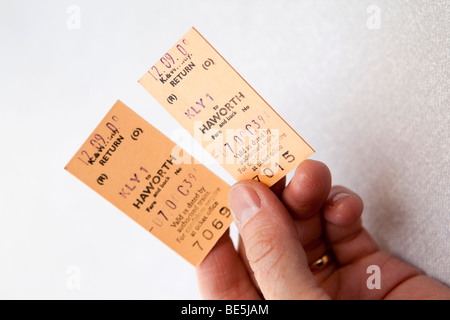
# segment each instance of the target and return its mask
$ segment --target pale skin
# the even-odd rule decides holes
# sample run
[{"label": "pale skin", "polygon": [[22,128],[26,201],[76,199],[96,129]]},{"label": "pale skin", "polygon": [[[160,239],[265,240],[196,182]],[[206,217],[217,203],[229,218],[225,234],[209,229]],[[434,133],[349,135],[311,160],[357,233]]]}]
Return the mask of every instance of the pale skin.
[{"label": "pale skin", "polygon": [[[380,250],[362,224],[363,201],[357,194],[344,187],[331,185],[331,175],[327,166],[318,161],[306,160],[299,165],[290,183],[286,187],[284,178],[270,189],[257,181],[241,181],[232,187],[229,198],[231,207],[240,236],[239,248],[237,252],[227,232],[197,268],[197,273],[200,290],[205,299],[412,299],[450,299],[450,289],[397,258]],[[366,282],[369,276],[366,269],[373,264],[380,267],[380,289],[369,289]],[[309,266],[327,252],[331,253],[331,261],[323,268],[312,272]]]}]

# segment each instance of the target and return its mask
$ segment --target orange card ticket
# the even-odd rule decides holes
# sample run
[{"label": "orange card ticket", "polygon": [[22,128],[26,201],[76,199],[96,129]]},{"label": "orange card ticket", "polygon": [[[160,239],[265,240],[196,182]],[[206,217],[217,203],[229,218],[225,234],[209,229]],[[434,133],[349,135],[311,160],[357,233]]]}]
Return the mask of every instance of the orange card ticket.
[{"label": "orange card ticket", "polygon": [[253,89],[201,35],[195,28],[192,28],[146,72],[139,82],[220,164],[237,180],[250,179],[258,180],[270,186],[276,182],[297,166],[302,161],[315,152]]},{"label": "orange card ticket", "polygon": [[198,265],[229,226],[232,220],[228,204],[228,196],[229,186],[204,166],[193,161],[192,157],[125,105],[118,101],[109,112],[67,165],[66,169],[167,245],[193,265]]}]

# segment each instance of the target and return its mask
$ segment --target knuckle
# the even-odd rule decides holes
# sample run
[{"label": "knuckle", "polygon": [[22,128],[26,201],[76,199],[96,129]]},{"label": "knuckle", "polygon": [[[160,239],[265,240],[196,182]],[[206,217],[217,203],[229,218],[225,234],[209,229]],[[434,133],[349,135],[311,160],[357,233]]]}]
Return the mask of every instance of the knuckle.
[{"label": "knuckle", "polygon": [[277,236],[272,232],[266,232],[262,231],[254,233],[249,240],[246,246],[246,252],[247,258],[254,272],[267,272],[276,267],[280,261],[283,254],[283,250],[277,244]]}]

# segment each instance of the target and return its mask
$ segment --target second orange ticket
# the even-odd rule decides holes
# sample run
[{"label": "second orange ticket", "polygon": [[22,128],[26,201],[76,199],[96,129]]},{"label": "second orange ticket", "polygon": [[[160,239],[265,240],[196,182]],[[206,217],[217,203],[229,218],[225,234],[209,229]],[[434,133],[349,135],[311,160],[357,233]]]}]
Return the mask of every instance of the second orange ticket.
[{"label": "second orange ticket", "polygon": [[253,179],[271,186],[293,169],[302,161],[315,152],[228,63],[204,38],[195,28],[192,28],[145,73],[139,82],[213,157],[237,180]]}]

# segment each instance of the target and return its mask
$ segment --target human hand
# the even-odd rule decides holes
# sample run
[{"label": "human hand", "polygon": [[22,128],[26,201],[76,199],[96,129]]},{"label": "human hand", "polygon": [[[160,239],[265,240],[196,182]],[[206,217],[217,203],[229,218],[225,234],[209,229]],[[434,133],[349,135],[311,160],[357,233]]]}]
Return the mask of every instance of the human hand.
[{"label": "human hand", "polygon": [[[361,216],[363,209],[363,202],[357,194],[341,186],[331,187],[331,174],[325,164],[308,159],[299,165],[292,180],[286,188],[284,179],[270,189],[257,181],[242,181],[233,186],[229,195],[230,206],[240,234],[240,244],[237,252],[227,232],[197,268],[197,274],[201,292],[205,299],[396,299],[450,299],[450,289],[420,272],[415,268],[380,250],[362,225]],[[380,289],[369,289],[367,268],[373,265],[380,267]]]}]

